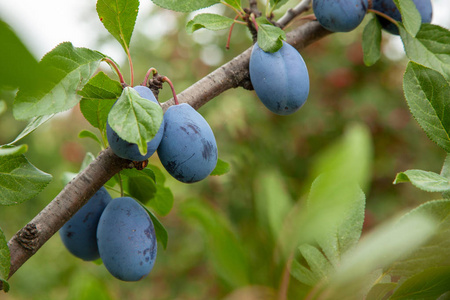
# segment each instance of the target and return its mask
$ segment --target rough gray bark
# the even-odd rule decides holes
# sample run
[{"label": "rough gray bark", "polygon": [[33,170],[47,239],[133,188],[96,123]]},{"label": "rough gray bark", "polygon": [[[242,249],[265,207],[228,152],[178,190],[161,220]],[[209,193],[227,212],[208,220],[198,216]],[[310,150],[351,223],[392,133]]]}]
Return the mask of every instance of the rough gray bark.
[{"label": "rough gray bark", "polygon": [[[8,243],[11,254],[11,266],[10,277],[51,237],[62,227],[64,223],[72,217],[95,193],[101,187],[120,170],[131,167],[131,162],[118,157],[108,148],[100,153],[96,160],[68,184],[64,188],[36,217],[14,235]],[[203,78],[182,92],[178,96],[180,103],[185,102],[197,109],[221,93],[231,88],[244,87],[250,87],[248,69],[251,47],[241,54]],[[320,26],[318,22],[313,21],[302,25],[287,34],[287,41],[299,50],[330,33]],[[172,99],[162,104],[164,110],[175,103]]]}]

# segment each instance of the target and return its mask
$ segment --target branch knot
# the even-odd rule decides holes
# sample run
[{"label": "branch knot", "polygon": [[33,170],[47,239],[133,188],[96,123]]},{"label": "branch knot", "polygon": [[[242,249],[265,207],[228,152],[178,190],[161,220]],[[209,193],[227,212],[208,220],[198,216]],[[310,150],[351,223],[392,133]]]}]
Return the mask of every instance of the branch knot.
[{"label": "branch knot", "polygon": [[33,223],[28,223],[27,225],[18,232],[18,235],[17,240],[22,247],[30,251],[31,251],[35,252],[38,248],[39,243],[38,242],[38,230],[35,224]]}]

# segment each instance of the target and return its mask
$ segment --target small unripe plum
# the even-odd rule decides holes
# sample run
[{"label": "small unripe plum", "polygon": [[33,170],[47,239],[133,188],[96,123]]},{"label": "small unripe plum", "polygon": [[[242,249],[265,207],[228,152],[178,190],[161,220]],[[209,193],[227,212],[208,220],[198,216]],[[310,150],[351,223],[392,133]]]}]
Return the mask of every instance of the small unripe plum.
[{"label": "small unripe plum", "polygon": [[98,249],[96,235],[98,223],[102,213],[107,205],[112,199],[106,189],[102,186],[94,195],[74,216],[68,221],[64,225],[59,232],[63,243],[69,251],[75,256],[84,260],[89,261],[95,260],[100,257]]},{"label": "small unripe plum", "polygon": [[253,48],[250,59],[249,69],[251,82],[258,97],[267,108],[274,113],[281,115],[288,115],[293,113],[299,109],[306,101],[309,93],[309,77],[306,65],[300,53],[293,47],[287,43],[283,42],[281,49],[274,53],[269,53],[262,50],[256,42]]},{"label": "small unripe plum", "polygon": [[368,6],[368,0],[313,0],[313,10],[318,22],[325,28],[333,32],[347,32],[356,28],[362,21],[367,12]]},{"label": "small unripe plum", "polygon": [[[402,20],[400,12],[396,6],[393,0],[373,0],[373,9],[380,12],[384,13],[392,18],[397,21],[401,21]],[[430,23],[432,18],[432,5],[430,0],[412,0],[418,10],[420,14],[422,19],[422,23]],[[398,35],[399,33],[397,26],[381,16],[377,15],[379,21],[383,28],[391,34]]]},{"label": "small unripe plum", "polygon": [[[108,142],[111,148],[116,155],[122,158],[128,159],[134,161],[143,161],[147,159],[155,152],[158,147],[162,137],[164,125],[164,119],[157,133],[153,139],[147,143],[147,151],[146,155],[142,155],[139,151],[138,144],[128,142],[119,137],[119,135],[107,124],[107,136]],[[133,88],[138,92],[141,97],[149,100],[155,103],[159,104],[152,92],[148,87],[142,86],[137,86]]]},{"label": "small unripe plum", "polygon": [[160,161],[171,176],[184,183],[191,183],[199,181],[207,177],[214,169],[216,165],[218,157],[218,152],[215,137],[209,125],[203,117],[194,109],[189,104],[184,103],[171,106],[164,114],[165,125],[163,137],[157,151]]},{"label": "small unripe plum", "polygon": [[124,281],[137,281],[148,275],[153,268],[157,253],[157,244],[154,226],[148,214],[143,207],[132,198],[128,197],[120,197],[111,201],[104,211],[100,219],[97,230],[97,239],[100,256],[107,270],[115,277]]}]

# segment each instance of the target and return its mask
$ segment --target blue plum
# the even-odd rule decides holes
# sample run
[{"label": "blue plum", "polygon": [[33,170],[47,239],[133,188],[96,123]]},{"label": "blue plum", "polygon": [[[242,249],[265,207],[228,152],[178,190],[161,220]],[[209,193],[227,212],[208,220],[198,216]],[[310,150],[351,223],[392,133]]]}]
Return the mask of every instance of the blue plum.
[{"label": "blue plum", "polygon": [[[147,159],[155,152],[158,147],[162,137],[164,128],[164,120],[157,133],[153,139],[147,143],[147,155],[142,155],[139,151],[137,144],[128,142],[119,137],[119,135],[107,124],[107,136],[108,142],[111,148],[116,155],[122,158],[128,159],[134,161],[143,161]],[[153,102],[158,103],[152,92],[148,87],[142,86],[137,86],[133,88],[138,92],[140,96]]]},{"label": "blue plum", "polygon": [[309,93],[309,77],[307,68],[303,59],[299,52],[293,47],[287,43],[283,42],[281,49],[274,53],[269,53],[262,50],[256,42],[253,48],[250,59],[249,69],[251,82],[258,97],[267,108],[274,113],[281,115],[288,115],[293,113],[299,109],[306,101]]},{"label": "blue plum", "polygon": [[106,189],[102,186],[95,194],[70,220],[66,222],[59,232],[63,243],[72,254],[77,257],[87,261],[95,260],[99,258],[99,254],[96,235],[98,223],[102,213],[107,205],[112,199]]},{"label": "blue plum", "polygon": [[132,198],[128,197],[120,197],[111,201],[104,211],[100,219],[97,230],[97,239],[100,256],[107,270],[115,277],[124,281],[137,281],[148,275],[153,268],[157,253],[157,244],[154,226],[148,214],[143,207]]},{"label": "blue plum", "polygon": [[[373,0],[373,9],[381,12],[391,17],[397,21],[401,21],[402,20],[400,12],[396,6],[393,0]],[[414,3],[420,14],[422,19],[422,23],[430,23],[432,18],[432,5],[430,0],[413,0]],[[391,34],[398,35],[399,33],[397,26],[381,16],[377,15],[379,21],[383,28]]]},{"label": "blue plum", "polygon": [[319,23],[325,28],[333,32],[347,32],[356,28],[363,20],[367,12],[368,6],[368,0],[313,0],[313,11]]},{"label": "blue plum", "polygon": [[163,137],[157,151],[160,161],[171,176],[184,183],[191,183],[199,181],[207,177],[214,169],[217,163],[218,155],[216,141],[213,133],[209,125],[203,117],[194,109],[189,104],[183,103],[182,104],[174,105],[169,108],[164,115],[165,125]]}]

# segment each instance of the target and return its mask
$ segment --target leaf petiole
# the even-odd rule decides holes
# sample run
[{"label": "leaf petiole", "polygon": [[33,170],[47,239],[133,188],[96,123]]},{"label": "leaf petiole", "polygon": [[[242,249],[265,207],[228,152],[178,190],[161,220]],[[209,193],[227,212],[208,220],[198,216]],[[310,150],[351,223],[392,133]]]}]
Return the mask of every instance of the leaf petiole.
[{"label": "leaf petiole", "polygon": [[115,62],[110,59],[106,57],[101,60],[106,62],[112,67],[113,67],[117,74],[119,78],[119,80],[123,87],[126,84],[124,80],[123,76],[118,67],[115,63]]}]

